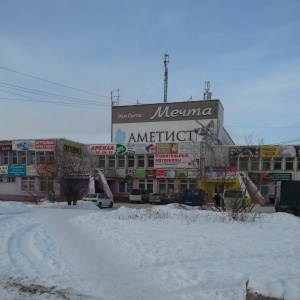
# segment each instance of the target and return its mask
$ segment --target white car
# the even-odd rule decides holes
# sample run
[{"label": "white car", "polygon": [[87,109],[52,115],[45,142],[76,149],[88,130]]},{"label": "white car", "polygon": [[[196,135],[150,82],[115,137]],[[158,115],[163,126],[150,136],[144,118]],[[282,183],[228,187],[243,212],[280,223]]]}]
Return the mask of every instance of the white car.
[{"label": "white car", "polygon": [[103,193],[92,193],[84,196],[82,200],[85,201],[89,201],[94,203],[100,208],[104,206],[107,206],[111,208],[113,207],[114,203],[113,199],[111,199],[108,197]]}]

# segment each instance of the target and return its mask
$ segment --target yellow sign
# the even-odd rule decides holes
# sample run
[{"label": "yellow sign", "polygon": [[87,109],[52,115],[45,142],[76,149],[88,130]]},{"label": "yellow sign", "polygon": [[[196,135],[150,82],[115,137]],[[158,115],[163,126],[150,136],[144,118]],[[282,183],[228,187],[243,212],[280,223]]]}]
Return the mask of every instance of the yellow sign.
[{"label": "yellow sign", "polygon": [[260,149],[260,157],[278,157],[279,155],[279,146],[261,146]]}]

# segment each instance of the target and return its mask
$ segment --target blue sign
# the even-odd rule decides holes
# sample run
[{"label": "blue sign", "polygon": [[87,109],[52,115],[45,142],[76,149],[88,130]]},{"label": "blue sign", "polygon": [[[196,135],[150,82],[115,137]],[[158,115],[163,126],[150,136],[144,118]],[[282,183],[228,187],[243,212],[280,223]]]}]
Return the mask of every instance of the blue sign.
[{"label": "blue sign", "polygon": [[8,168],[8,176],[26,176],[26,165],[9,165]]}]

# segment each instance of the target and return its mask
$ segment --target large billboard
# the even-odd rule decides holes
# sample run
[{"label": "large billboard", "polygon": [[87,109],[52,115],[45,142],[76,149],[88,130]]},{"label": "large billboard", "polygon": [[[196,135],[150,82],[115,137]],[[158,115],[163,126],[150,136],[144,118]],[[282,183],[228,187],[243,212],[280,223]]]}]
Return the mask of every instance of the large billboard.
[{"label": "large billboard", "polygon": [[223,114],[223,110],[219,100],[211,100],[207,101],[194,101],[165,103],[141,105],[121,106],[112,106],[112,143],[122,144],[123,143],[165,143],[195,141],[205,141],[214,143],[218,143],[219,126],[218,117]]}]

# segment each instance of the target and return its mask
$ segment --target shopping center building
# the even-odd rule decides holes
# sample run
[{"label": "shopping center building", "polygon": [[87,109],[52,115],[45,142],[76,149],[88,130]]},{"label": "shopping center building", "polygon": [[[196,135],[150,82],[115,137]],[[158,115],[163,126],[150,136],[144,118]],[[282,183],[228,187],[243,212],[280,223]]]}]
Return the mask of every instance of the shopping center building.
[{"label": "shopping center building", "polygon": [[[111,125],[111,143],[102,143],[96,140],[94,144],[86,145],[63,139],[39,139],[0,141],[0,199],[11,200],[25,200],[39,193],[43,194],[44,186],[42,181],[38,180],[39,174],[38,170],[40,165],[46,161],[50,163],[56,161],[56,148],[58,144],[62,145],[66,155],[80,155],[84,150],[94,157],[95,163],[94,168],[103,172],[116,201],[128,200],[130,191],[135,188],[146,189],[150,192],[158,192],[172,194],[181,192],[184,188],[199,187],[205,189],[208,199],[212,199],[215,193],[236,185],[236,174],[241,171],[246,172],[249,177],[259,188],[266,201],[270,202],[274,195],[277,180],[300,180],[300,146],[273,145],[247,146],[236,146],[223,126],[224,110],[220,100],[193,101],[123,106],[112,106]],[[61,198],[60,186],[53,182],[55,186],[57,198]],[[100,181],[96,178],[95,187],[99,192],[102,186]]]}]

